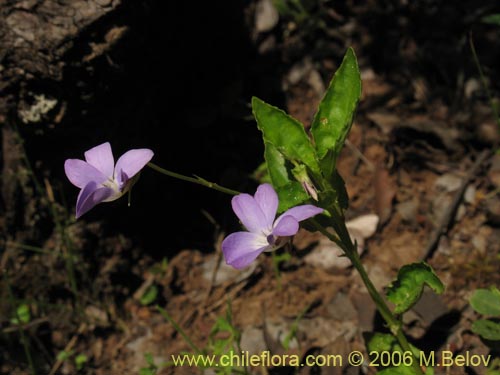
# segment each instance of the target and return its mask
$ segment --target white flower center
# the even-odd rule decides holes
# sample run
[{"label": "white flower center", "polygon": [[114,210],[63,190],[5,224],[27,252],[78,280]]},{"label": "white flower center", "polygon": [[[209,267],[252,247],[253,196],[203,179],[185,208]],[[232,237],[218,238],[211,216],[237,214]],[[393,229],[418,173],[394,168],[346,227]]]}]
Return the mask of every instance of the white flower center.
[{"label": "white flower center", "polygon": [[127,189],[125,189],[122,191],[120,190],[118,182],[114,179],[108,178],[109,179],[102,183],[102,186],[105,187],[109,188],[113,190],[113,194],[111,196],[104,200],[104,202],[108,202],[113,201],[119,198],[125,193]]}]

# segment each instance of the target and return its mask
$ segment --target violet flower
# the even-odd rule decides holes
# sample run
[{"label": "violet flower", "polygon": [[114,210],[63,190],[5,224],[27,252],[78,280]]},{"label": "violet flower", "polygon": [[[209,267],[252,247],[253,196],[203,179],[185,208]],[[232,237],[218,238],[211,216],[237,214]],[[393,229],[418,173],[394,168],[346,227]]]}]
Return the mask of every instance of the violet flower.
[{"label": "violet flower", "polygon": [[135,181],[134,176],[136,176],[145,165],[150,161],[154,154],[150,149],[137,149],[129,150],[119,158],[115,165],[110,143],[106,142],[91,149],[85,152],[85,161],[78,159],[66,159],[64,166],[66,175],[70,182],[81,189],[77,199],[76,210],[76,218],[80,217],[101,202],[109,202],[118,199],[129,190]]},{"label": "violet flower", "polygon": [[275,220],[278,206],[278,195],[270,184],[262,184],[258,188],[254,196],[247,194],[240,194],[232,198],[232,208],[235,213],[247,230],[246,232],[238,232],[230,234],[222,243],[222,250],[227,264],[239,269],[246,267],[262,252],[276,250],[285,244],[290,236],[295,235],[299,228],[299,222],[321,213],[323,209],[310,205],[303,205],[294,207],[286,211]]}]

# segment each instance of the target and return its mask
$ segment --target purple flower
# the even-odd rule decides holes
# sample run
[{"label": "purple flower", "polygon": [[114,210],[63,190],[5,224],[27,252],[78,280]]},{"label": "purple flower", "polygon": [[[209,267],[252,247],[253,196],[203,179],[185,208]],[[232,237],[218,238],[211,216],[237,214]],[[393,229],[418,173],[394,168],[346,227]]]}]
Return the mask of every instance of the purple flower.
[{"label": "purple flower", "polygon": [[275,250],[287,243],[284,237],[288,237],[296,234],[299,228],[299,222],[321,213],[323,209],[310,205],[303,205],[294,207],[286,211],[275,220],[278,206],[278,195],[270,184],[262,184],[258,188],[254,196],[247,194],[240,194],[232,198],[232,206],[233,210],[247,230],[247,232],[236,232],[225,238],[222,244],[222,250],[227,264],[239,269],[246,267],[262,252]]},{"label": "purple flower", "polygon": [[110,143],[106,142],[91,149],[85,152],[85,161],[78,159],[67,159],[64,164],[65,172],[70,182],[81,189],[77,199],[76,210],[76,218],[80,217],[96,205],[102,202],[109,202],[118,199],[129,190],[135,180],[133,179],[148,162],[150,161],[154,154],[150,149],[134,149],[128,151],[120,157],[115,165]]}]

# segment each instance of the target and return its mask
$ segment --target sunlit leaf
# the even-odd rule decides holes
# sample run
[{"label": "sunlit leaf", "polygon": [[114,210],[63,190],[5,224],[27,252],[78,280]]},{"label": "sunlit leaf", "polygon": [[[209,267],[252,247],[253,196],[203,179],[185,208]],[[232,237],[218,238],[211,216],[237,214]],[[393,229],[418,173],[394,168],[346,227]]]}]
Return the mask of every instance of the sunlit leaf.
[{"label": "sunlit leaf", "polygon": [[492,290],[484,289],[477,289],[473,294],[470,299],[470,303],[473,309],[479,313],[484,315],[495,316],[500,316],[500,291],[495,288],[490,289]]},{"label": "sunlit leaf", "polygon": [[415,263],[404,266],[399,270],[397,280],[390,285],[387,291],[387,298],[396,305],[394,313],[399,314],[403,313],[410,309],[419,299],[423,291],[424,286],[427,285],[434,290],[437,294],[441,294],[444,290],[444,286],[430,266],[423,262],[419,263]]},{"label": "sunlit leaf", "polygon": [[348,133],[351,127],[355,110],[361,94],[361,82],[359,70],[355,54],[352,48],[349,48],[340,67],[336,72],[320,104],[312,124],[311,132],[313,135],[316,146],[318,156],[324,176],[328,178],[333,174],[337,158],[343,146]]},{"label": "sunlit leaf", "polygon": [[479,335],[485,339],[490,340],[500,340],[500,323],[492,320],[481,319],[476,321],[472,325],[472,331]]},{"label": "sunlit leaf", "polygon": [[282,110],[270,105],[253,96],[252,101],[253,114],[257,122],[258,127],[262,132],[265,143],[271,143],[287,160],[305,165],[311,169],[314,173],[319,173],[319,167],[315,150],[301,123],[287,114]]},{"label": "sunlit leaf", "polygon": [[[393,335],[384,333],[365,333],[364,337],[368,352],[371,353],[376,352],[380,354],[383,353],[389,353],[398,352],[403,355],[407,355],[405,351],[401,347],[397,340]],[[396,367],[391,367],[383,369],[377,372],[377,374],[392,375],[418,375],[412,367],[404,365],[404,357],[400,358],[397,356],[394,358],[401,359],[401,365]],[[421,354],[421,350],[410,344],[410,348],[413,355],[412,360],[417,360],[414,358],[419,358]],[[425,375],[433,375],[434,373],[433,368],[427,368]],[[377,362],[372,362],[381,365],[381,361]],[[370,359],[374,361],[374,358]]]}]

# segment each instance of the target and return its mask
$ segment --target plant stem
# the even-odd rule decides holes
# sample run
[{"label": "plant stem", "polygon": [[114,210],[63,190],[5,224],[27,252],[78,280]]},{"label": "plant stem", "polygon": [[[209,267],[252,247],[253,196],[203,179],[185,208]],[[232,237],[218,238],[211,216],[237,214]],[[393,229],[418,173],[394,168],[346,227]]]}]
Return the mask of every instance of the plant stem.
[{"label": "plant stem", "polygon": [[187,176],[170,171],[160,167],[153,163],[150,162],[146,165],[154,170],[165,175],[185,181],[201,185],[230,195],[237,195],[241,193],[238,191],[223,187],[215,183],[206,180],[198,176],[192,177]]},{"label": "plant stem", "polygon": [[21,319],[18,313],[18,306],[16,302],[16,299],[13,294],[11,286],[9,277],[5,269],[3,273],[7,288],[9,301],[15,312],[17,322],[17,326],[21,341],[30,370],[31,375],[36,375],[36,371],[29,346],[26,337],[24,330],[24,324]]},{"label": "plant stem", "polygon": [[337,233],[338,237],[328,231],[316,222],[314,223],[321,232],[326,235],[332,241],[336,243],[343,248],[344,252],[360,275],[362,280],[366,287],[380,314],[387,324],[391,332],[396,338],[403,350],[411,352],[413,356],[412,367],[418,375],[425,375],[419,365],[419,360],[412,351],[409,342],[402,331],[400,322],[391,311],[380,294],[374,286],[361,262],[356,246],[351,239],[345,223],[344,217],[336,210],[332,210],[334,214],[332,216],[332,224]]},{"label": "plant stem", "polygon": [[190,346],[192,350],[198,354],[201,354],[202,352],[193,342],[190,338],[185,332],[179,325],[168,313],[166,310],[157,305],[156,304],[156,308],[165,319],[171,323],[176,331],[182,336],[186,343]]}]

